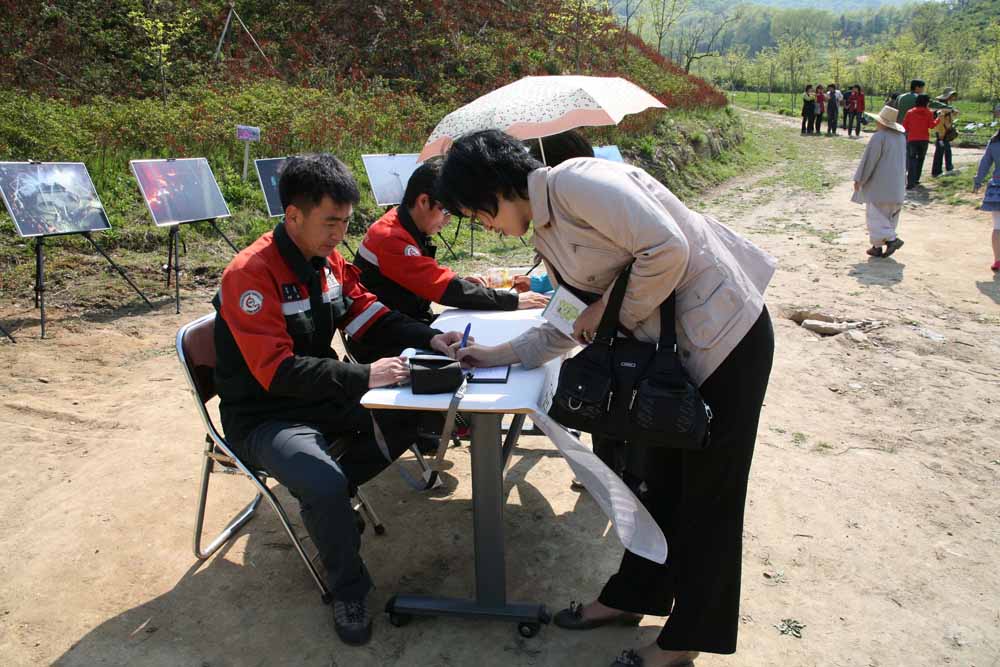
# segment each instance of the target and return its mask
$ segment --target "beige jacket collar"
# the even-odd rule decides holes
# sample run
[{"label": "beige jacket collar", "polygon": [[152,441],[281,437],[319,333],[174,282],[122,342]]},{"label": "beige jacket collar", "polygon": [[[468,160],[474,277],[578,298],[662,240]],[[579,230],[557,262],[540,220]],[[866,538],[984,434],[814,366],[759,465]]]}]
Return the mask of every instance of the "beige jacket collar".
[{"label": "beige jacket collar", "polygon": [[529,200],[531,205],[533,226],[544,227],[551,223],[552,213],[549,202],[547,179],[552,167],[541,167],[531,172],[528,176],[527,181]]}]

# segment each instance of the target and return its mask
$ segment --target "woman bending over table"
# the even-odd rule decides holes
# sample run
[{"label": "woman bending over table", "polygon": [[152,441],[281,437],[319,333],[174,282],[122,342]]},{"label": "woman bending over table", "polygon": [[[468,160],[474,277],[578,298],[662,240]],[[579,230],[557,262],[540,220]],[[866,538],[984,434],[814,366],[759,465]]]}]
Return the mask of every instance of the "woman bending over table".
[{"label": "woman bending over table", "polygon": [[531,369],[592,340],[604,307],[603,296],[626,265],[633,264],[620,316],[623,332],[650,343],[659,340],[659,305],[676,290],[677,334],[680,357],[714,414],[710,446],[698,452],[658,448],[640,451],[628,443],[618,443],[628,467],[615,471],[627,478],[663,531],[670,547],[666,564],[658,564],[625,551],[619,568],[596,598],[583,605],[572,604],[554,617],[558,626],[582,631],[608,624],[637,624],[643,614],[669,616],[655,644],[623,652],[613,665],[653,667],[690,665],[699,652],[735,653],[738,629],[743,519],[747,484],[759,418],[773,359],[773,331],[762,295],[775,269],[771,257],[712,218],[690,210],[665,187],[641,169],[625,164],[590,158],[571,159],[554,168],[544,167],[514,138],[491,129],[457,139],[446,158],[439,181],[440,199],[448,208],[507,235],[522,236],[532,227],[534,246],[554,279],[594,297],[575,323],[573,341],[547,322],[499,346],[472,345],[456,353],[470,365],[490,366],[519,363]]}]

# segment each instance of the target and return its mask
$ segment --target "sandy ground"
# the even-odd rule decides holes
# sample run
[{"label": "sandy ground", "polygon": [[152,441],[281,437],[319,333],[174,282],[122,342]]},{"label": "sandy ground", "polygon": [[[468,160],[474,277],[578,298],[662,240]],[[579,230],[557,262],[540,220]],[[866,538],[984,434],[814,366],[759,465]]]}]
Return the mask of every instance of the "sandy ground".
[{"label": "sandy ground", "polygon": [[[778,338],[776,362],[761,425],[746,520],[741,631],[737,656],[702,656],[697,665],[1000,666],[1000,522],[998,410],[1000,378],[1000,282],[989,273],[989,215],[970,208],[915,202],[903,212],[904,247],[892,260],[867,259],[862,207],[849,203],[851,160],[835,156],[821,159],[830,176],[830,190],[817,196],[750,174],[705,196],[706,208],[778,256],[782,266],[767,294]],[[377,615],[373,643],[350,649],[335,640],[332,618],[267,507],[217,556],[201,564],[190,552],[202,434],[173,350],[178,325],[210,310],[206,291],[186,294],[181,316],[165,301],[152,315],[132,307],[97,314],[53,309],[49,340],[37,340],[37,329],[21,328],[17,346],[0,339],[0,477],[0,665],[607,665],[620,650],[653,640],[663,619],[646,617],[640,628],[569,633],[552,626],[525,640],[507,623],[422,618],[399,630]],[[593,596],[616,566],[622,550],[592,499],[570,490],[571,471],[544,438],[522,438],[507,475],[506,527],[509,598],[544,602],[553,610]],[[394,591],[470,594],[472,565],[469,458],[465,447],[450,452],[454,464],[443,492],[416,494],[390,469],[368,488],[388,528],[386,536],[365,535],[364,553],[378,584],[371,603],[378,610]],[[818,307],[839,316],[883,320],[886,325],[859,341],[818,337],[781,316],[793,307]],[[209,523],[217,528],[250,498],[251,487],[237,476],[214,477]],[[28,304],[0,303],[0,322],[32,316]],[[812,142],[820,156],[832,139],[799,138],[790,128],[789,141]],[[779,631],[785,620],[803,625],[800,638]],[[979,151],[956,151],[958,165],[968,167]]]}]

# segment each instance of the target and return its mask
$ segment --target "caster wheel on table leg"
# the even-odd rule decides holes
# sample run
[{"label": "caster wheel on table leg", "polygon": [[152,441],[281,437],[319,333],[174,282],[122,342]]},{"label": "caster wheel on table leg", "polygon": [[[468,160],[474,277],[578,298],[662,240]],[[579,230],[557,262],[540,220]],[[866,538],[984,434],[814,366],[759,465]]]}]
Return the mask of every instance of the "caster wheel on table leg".
[{"label": "caster wheel on table leg", "polygon": [[412,615],[393,612],[388,613],[390,624],[396,627],[402,627],[408,624],[412,619]]},{"label": "caster wheel on table leg", "polygon": [[541,624],[537,622],[521,622],[518,626],[518,631],[521,636],[527,638],[535,637],[540,632]]}]

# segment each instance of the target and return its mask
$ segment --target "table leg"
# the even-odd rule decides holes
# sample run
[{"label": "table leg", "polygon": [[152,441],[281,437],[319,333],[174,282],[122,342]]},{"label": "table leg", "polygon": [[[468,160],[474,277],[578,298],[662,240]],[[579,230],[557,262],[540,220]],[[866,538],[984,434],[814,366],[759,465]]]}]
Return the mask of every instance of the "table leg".
[{"label": "table leg", "polygon": [[393,625],[403,625],[413,615],[438,615],[505,620],[518,622],[518,631],[525,637],[535,636],[542,625],[551,619],[543,604],[508,603],[506,597],[506,574],[503,526],[503,472],[505,452],[501,444],[501,415],[474,413],[472,419],[471,465],[472,469],[476,599],[470,600],[404,595],[393,596],[385,607]]},{"label": "table leg", "polygon": [[472,418],[472,431],[474,442],[471,449],[475,558],[477,602],[485,606],[503,606],[506,602],[506,576],[503,527],[503,495],[502,491],[503,455],[500,443],[501,415],[474,414]]}]

